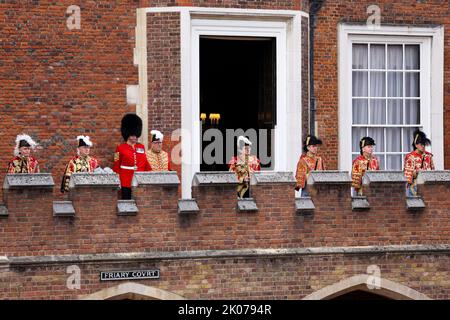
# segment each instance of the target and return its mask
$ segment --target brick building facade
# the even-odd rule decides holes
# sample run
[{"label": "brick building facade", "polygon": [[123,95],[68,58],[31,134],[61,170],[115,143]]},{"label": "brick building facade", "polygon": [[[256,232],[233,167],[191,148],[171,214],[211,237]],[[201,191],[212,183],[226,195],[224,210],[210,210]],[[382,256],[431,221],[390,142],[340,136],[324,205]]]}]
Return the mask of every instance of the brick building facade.
[{"label": "brick building facade", "polygon": [[[5,166],[12,156],[15,135],[26,131],[42,146],[37,155],[43,172],[51,173],[53,183],[38,182],[39,188],[4,186],[0,214],[0,298],[115,298],[106,290],[115,285],[124,297],[177,298],[326,298],[367,288],[368,265],[381,269],[382,287],[374,293],[391,298],[449,298],[449,234],[448,171],[450,163],[448,8],[447,1],[308,1],[278,0],[274,1],[161,0],[155,1],[91,1],[80,3],[44,1],[1,2],[0,91],[0,162]],[[274,44],[272,53],[267,52],[276,72],[271,83],[261,82],[258,88],[276,87],[272,105],[255,107],[270,113],[264,127],[275,129],[272,166],[266,174],[270,183],[254,182],[253,195],[258,212],[238,212],[233,183],[202,184],[199,180],[200,167],[195,158],[201,148],[198,123],[201,111],[215,111],[204,104],[210,87],[200,81],[204,40],[227,41],[233,37],[250,42],[256,39]],[[101,166],[112,166],[114,148],[120,141],[120,120],[125,112],[137,112],[144,120],[143,144],[148,145],[148,130],[157,129],[166,135],[163,148],[169,151],[181,146],[193,158],[193,162],[172,164],[178,175],[162,187],[154,182],[140,184],[135,190],[137,215],[117,215],[117,182],[74,187],[66,200],[56,190],[66,163],[75,151],[75,136],[89,134],[94,142],[93,152],[101,161]],[[407,209],[402,180],[395,174],[410,143],[407,132],[414,127],[423,128],[432,139],[438,173],[418,187],[426,207],[418,211]],[[394,171],[379,182],[366,181],[369,210],[354,211],[344,171],[348,171],[355,148],[351,144],[362,131],[375,134],[382,132],[379,148],[386,170]],[[270,172],[293,172],[301,149],[301,138],[314,131],[324,142],[321,152],[329,169],[339,171],[339,181],[324,177],[325,184],[313,183],[313,215],[302,215],[289,174],[278,176]],[[99,271],[160,268],[160,279],[119,282],[100,282]],[[52,216],[54,201],[70,200],[75,216]],[[69,289],[66,281],[70,264],[81,269],[81,289]],[[178,214],[179,199],[195,198],[199,213]],[[350,77],[366,76],[369,82],[366,95],[357,93]],[[357,122],[356,103],[367,103],[368,120]],[[381,96],[370,85],[383,73],[385,89]],[[354,52],[367,49],[366,65],[356,65]],[[382,122],[374,122],[377,102],[384,103],[385,111]],[[77,17],[70,5],[80,6],[80,29],[67,26]],[[391,131],[399,130],[399,150],[389,143]],[[226,82],[218,95],[227,100],[233,93]],[[401,118],[394,121],[390,109],[401,102]],[[381,26],[370,29],[366,22],[379,14]],[[400,76],[401,92],[393,92],[389,84]],[[223,122],[234,116],[232,107],[221,111]],[[401,47],[400,67],[389,61]],[[408,67],[408,62],[417,50],[417,66]],[[314,17],[314,42],[310,41],[310,20]],[[181,141],[169,137],[182,128]],[[415,119],[405,115],[415,105]],[[383,58],[384,68],[375,65]],[[7,179],[4,169],[0,179]],[[214,84],[219,79],[207,78]]]}]

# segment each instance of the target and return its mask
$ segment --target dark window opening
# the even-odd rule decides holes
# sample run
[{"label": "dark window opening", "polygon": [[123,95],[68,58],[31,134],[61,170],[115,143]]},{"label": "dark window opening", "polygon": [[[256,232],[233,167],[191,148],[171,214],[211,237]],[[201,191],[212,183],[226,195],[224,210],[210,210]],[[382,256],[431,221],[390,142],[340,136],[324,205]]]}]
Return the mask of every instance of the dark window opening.
[{"label": "dark window opening", "polygon": [[[226,129],[241,129],[245,131],[252,128],[256,130],[258,141],[253,141],[252,154],[258,151],[257,157],[261,160],[261,152],[264,152],[265,158],[272,157],[273,143],[272,130],[276,125],[276,38],[208,37],[200,37],[200,113],[205,114],[206,118],[202,125],[202,137],[206,129],[213,128],[219,129],[223,137],[223,158],[221,163],[207,164],[202,161],[200,169],[204,171],[228,171],[226,148]],[[267,150],[259,150],[259,138],[267,140]],[[211,122],[209,118],[210,114],[220,114],[220,120]],[[273,159],[267,163],[262,163],[261,168],[273,168]],[[201,148],[202,154],[204,149],[212,142],[204,141]],[[267,138],[260,134],[259,129],[267,129]],[[237,155],[236,136],[233,142],[234,150],[233,155]]]}]

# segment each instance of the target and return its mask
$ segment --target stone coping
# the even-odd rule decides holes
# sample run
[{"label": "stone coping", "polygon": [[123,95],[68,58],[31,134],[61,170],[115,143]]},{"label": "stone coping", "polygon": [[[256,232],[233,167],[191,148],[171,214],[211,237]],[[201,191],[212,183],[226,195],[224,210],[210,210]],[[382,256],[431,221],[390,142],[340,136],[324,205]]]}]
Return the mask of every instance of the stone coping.
[{"label": "stone coping", "polygon": [[36,173],[34,174],[8,174],[5,176],[3,188],[6,189],[10,189],[39,188],[54,188],[54,182],[52,177],[50,173]]},{"label": "stone coping", "polygon": [[293,185],[297,182],[292,172],[267,172],[261,171],[263,172],[256,172],[252,174],[251,175],[251,185],[266,184],[288,184]]},{"label": "stone coping", "polygon": [[298,197],[300,198],[295,198],[295,204],[296,212],[299,213],[303,212],[312,211],[315,209],[315,206],[311,198],[312,197]]},{"label": "stone coping", "polygon": [[372,183],[406,183],[406,180],[403,171],[366,171],[363,177],[363,183],[364,185],[368,185]]},{"label": "stone coping", "polygon": [[423,171],[419,172],[417,179],[417,184],[449,184],[450,182],[450,170],[437,170],[433,171]]},{"label": "stone coping", "polygon": [[258,210],[257,204],[253,198],[243,198],[237,200],[237,207],[239,212],[257,212]]},{"label": "stone coping", "polygon": [[231,172],[215,171],[209,172],[201,172],[195,173],[193,180],[192,186],[227,186],[225,185],[233,186],[237,185],[238,181],[235,173]]},{"label": "stone coping", "polygon": [[137,214],[139,211],[137,206],[135,200],[118,200],[117,205],[117,214],[120,216],[137,215]]},{"label": "stone coping", "polygon": [[135,172],[132,182],[132,186],[134,187],[147,185],[170,186],[179,186],[180,182],[176,171],[158,172],[153,172]]},{"label": "stone coping", "polygon": [[[111,253],[85,254],[65,255],[33,256],[7,257],[3,263],[9,263],[11,266],[38,265],[70,263],[120,262],[127,261],[162,260],[195,259],[215,258],[250,257],[273,257],[282,256],[315,255],[347,254],[364,255],[392,253],[421,254],[440,252],[450,253],[450,244],[440,244],[438,245],[400,245],[378,246],[329,247],[292,248],[274,249],[259,248],[251,249],[223,250],[170,251],[164,252],[157,251],[151,252]],[[0,265],[2,262],[0,256]]]},{"label": "stone coping", "polygon": [[120,182],[119,176],[115,173],[105,174],[81,173],[75,173],[70,176],[69,188],[86,187],[110,187],[119,188]]},{"label": "stone coping", "polygon": [[198,206],[197,201],[194,199],[179,199],[178,202],[178,212],[179,214],[194,213],[198,213],[200,210]]},{"label": "stone coping", "polygon": [[54,201],[53,204],[53,215],[56,217],[74,217],[75,215],[75,209],[74,209],[72,201]]},{"label": "stone coping", "polygon": [[308,185],[319,184],[348,184],[350,185],[352,181],[350,176],[348,172],[344,171],[339,171],[329,170],[327,171],[314,171],[310,172],[307,182]]},{"label": "stone coping", "polygon": [[354,196],[356,197],[352,197],[352,201],[351,206],[352,204],[352,210],[358,211],[371,209],[370,208],[370,205],[366,197],[364,196]]},{"label": "stone coping", "polygon": [[409,211],[413,211],[420,210],[424,209],[426,207],[424,202],[422,198],[418,196],[414,196],[416,197],[407,197],[406,200],[406,206]]}]

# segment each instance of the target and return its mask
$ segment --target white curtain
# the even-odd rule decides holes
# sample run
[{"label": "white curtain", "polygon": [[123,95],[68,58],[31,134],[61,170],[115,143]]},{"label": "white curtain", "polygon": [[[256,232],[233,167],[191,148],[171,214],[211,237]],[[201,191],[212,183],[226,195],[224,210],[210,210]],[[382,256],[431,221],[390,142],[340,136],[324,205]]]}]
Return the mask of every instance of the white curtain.
[{"label": "white curtain", "polygon": [[[352,89],[353,96],[352,109],[353,125],[360,125],[368,124],[380,126],[375,128],[359,127],[352,127],[352,153],[359,152],[359,140],[366,135],[371,136],[376,142],[375,153],[379,156],[382,168],[389,170],[402,170],[402,159],[405,153],[411,151],[411,135],[415,128],[397,128],[382,127],[386,125],[400,125],[420,124],[420,45],[354,44],[352,50],[353,54],[352,63],[353,70]],[[383,154],[393,152],[399,154]]]}]

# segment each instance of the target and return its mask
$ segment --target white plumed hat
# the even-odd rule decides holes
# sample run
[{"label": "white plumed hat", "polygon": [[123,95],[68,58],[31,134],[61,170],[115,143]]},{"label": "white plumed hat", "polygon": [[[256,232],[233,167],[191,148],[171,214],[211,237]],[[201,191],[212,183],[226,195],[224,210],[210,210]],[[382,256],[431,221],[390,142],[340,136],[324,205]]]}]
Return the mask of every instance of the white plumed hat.
[{"label": "white plumed hat", "polygon": [[160,131],[156,130],[151,130],[151,139],[152,143],[154,141],[161,141],[161,143],[163,139],[163,135]]},{"label": "white plumed hat", "polygon": [[92,147],[93,143],[90,141],[90,137],[89,136],[79,135],[81,136],[77,136],[78,146],[78,147],[83,146],[85,146]]},{"label": "white plumed hat", "polygon": [[238,146],[241,146],[243,142],[244,145],[249,145],[251,146],[252,144],[250,140],[244,136],[239,136],[237,142]]},{"label": "white plumed hat", "polygon": [[17,156],[19,155],[19,147],[24,146],[28,146],[34,149],[36,148],[37,144],[29,135],[23,133],[16,136],[15,144],[16,143],[14,151],[14,155]]}]

